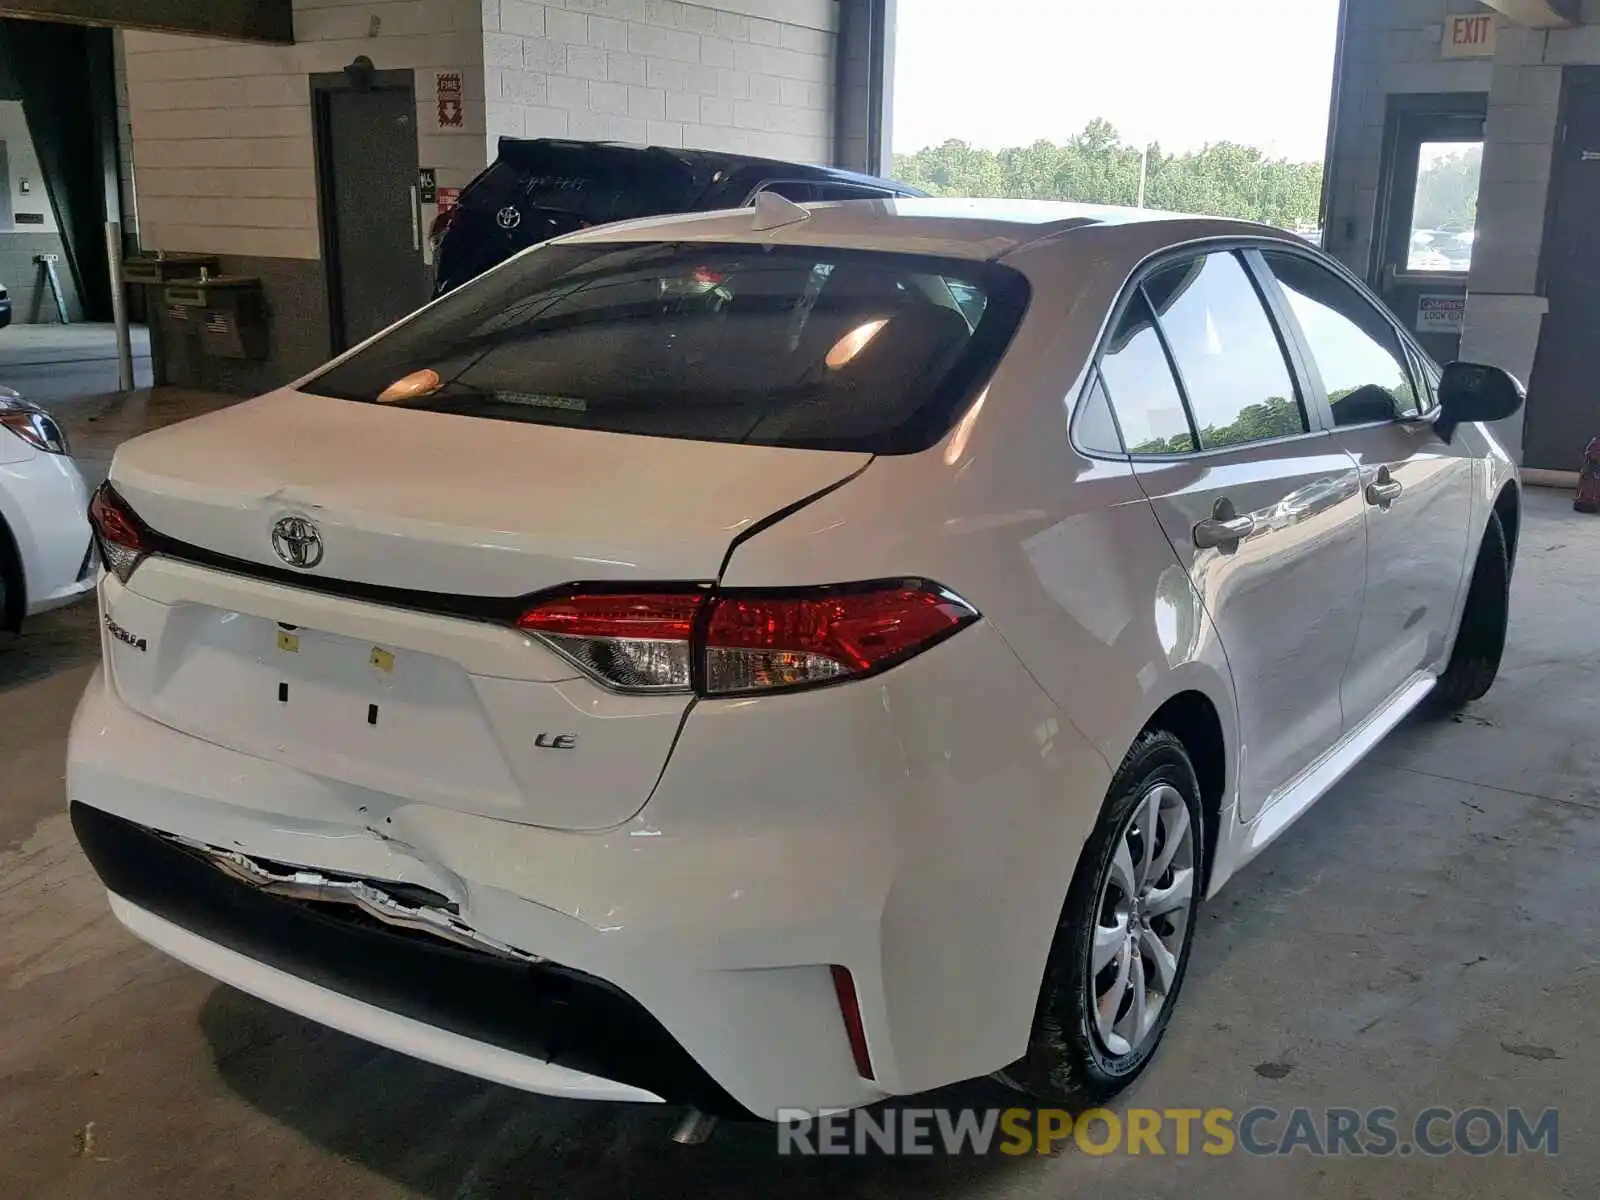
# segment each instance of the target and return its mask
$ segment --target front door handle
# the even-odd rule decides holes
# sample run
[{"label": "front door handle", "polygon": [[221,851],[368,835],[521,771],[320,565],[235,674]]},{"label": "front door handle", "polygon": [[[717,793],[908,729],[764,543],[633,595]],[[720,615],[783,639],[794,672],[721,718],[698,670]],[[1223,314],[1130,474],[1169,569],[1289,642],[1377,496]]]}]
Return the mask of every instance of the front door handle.
[{"label": "front door handle", "polygon": [[1380,468],[1377,479],[1366,488],[1365,495],[1368,504],[1386,509],[1404,492],[1403,483],[1392,478],[1387,467]]},{"label": "front door handle", "polygon": [[1252,535],[1256,529],[1256,520],[1250,515],[1237,515],[1230,501],[1223,499],[1217,502],[1213,516],[1197,523],[1193,531],[1193,542],[1198,549],[1235,548],[1238,543]]}]

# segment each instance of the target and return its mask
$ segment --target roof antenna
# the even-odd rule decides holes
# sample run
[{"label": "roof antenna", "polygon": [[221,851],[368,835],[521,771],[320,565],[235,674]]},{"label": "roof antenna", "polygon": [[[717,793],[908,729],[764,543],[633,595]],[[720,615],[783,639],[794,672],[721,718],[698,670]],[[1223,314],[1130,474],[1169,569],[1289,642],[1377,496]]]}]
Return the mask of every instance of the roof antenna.
[{"label": "roof antenna", "polygon": [[794,202],[774,191],[764,190],[757,194],[754,206],[755,212],[751,228],[758,231],[780,228],[803,221],[810,217],[810,212]]}]

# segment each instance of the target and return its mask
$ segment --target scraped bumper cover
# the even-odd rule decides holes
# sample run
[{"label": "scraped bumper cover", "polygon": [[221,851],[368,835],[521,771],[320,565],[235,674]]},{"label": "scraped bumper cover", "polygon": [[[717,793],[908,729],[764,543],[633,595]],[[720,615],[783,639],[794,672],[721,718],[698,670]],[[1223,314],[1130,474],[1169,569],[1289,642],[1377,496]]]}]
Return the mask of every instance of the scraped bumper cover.
[{"label": "scraped bumper cover", "polygon": [[408,1054],[532,1091],[600,1099],[675,1101],[723,1115],[748,1115],[638,1002],[603,980],[553,963],[523,962],[382,922],[347,904],[319,904],[277,895],[232,878],[192,851],[157,832],[81,803],[72,803],[71,816],[77,839],[113,898],[114,912],[133,932],[205,972],[290,1010]]}]

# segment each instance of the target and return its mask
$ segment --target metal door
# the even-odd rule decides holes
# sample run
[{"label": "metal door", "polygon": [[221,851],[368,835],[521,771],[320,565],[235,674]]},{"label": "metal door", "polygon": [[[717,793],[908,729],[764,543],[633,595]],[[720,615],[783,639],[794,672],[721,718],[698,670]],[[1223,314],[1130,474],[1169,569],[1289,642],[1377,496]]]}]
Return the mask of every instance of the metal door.
[{"label": "metal door", "polygon": [[330,86],[318,91],[319,167],[333,347],[336,352],[363,340],[427,302],[429,292],[418,191],[418,149],[414,92],[407,71],[404,85]]},{"label": "metal door", "polygon": [[1394,313],[1438,362],[1450,362],[1458,356],[1476,227],[1476,206],[1483,151],[1487,97],[1475,94],[1463,97],[1422,98],[1397,96],[1390,100],[1384,185],[1380,191],[1375,257],[1370,283]]},{"label": "metal door", "polygon": [[1596,232],[1600,203],[1600,73],[1569,69],[1569,80],[1564,97],[1562,131],[1556,149],[1544,253],[1543,275],[1549,305],[1530,382],[1523,437],[1523,463],[1529,467],[1576,470],[1587,442],[1600,433],[1600,410],[1594,387],[1596,330],[1600,328],[1600,247]]}]

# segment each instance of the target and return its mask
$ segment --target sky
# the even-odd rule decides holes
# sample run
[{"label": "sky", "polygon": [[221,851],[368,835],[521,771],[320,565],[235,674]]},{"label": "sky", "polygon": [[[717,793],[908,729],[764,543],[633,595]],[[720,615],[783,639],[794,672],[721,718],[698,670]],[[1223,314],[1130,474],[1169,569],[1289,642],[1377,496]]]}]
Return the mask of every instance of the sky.
[{"label": "sky", "polygon": [[1222,140],[1246,143],[1298,161],[1320,160],[1324,156],[1339,0],[898,0],[893,127],[893,149],[907,153],[954,137],[989,148],[1028,144],[1041,138],[1061,143],[1098,115],[1110,119],[1130,142],[1159,141],[1168,150],[1184,151]]}]

